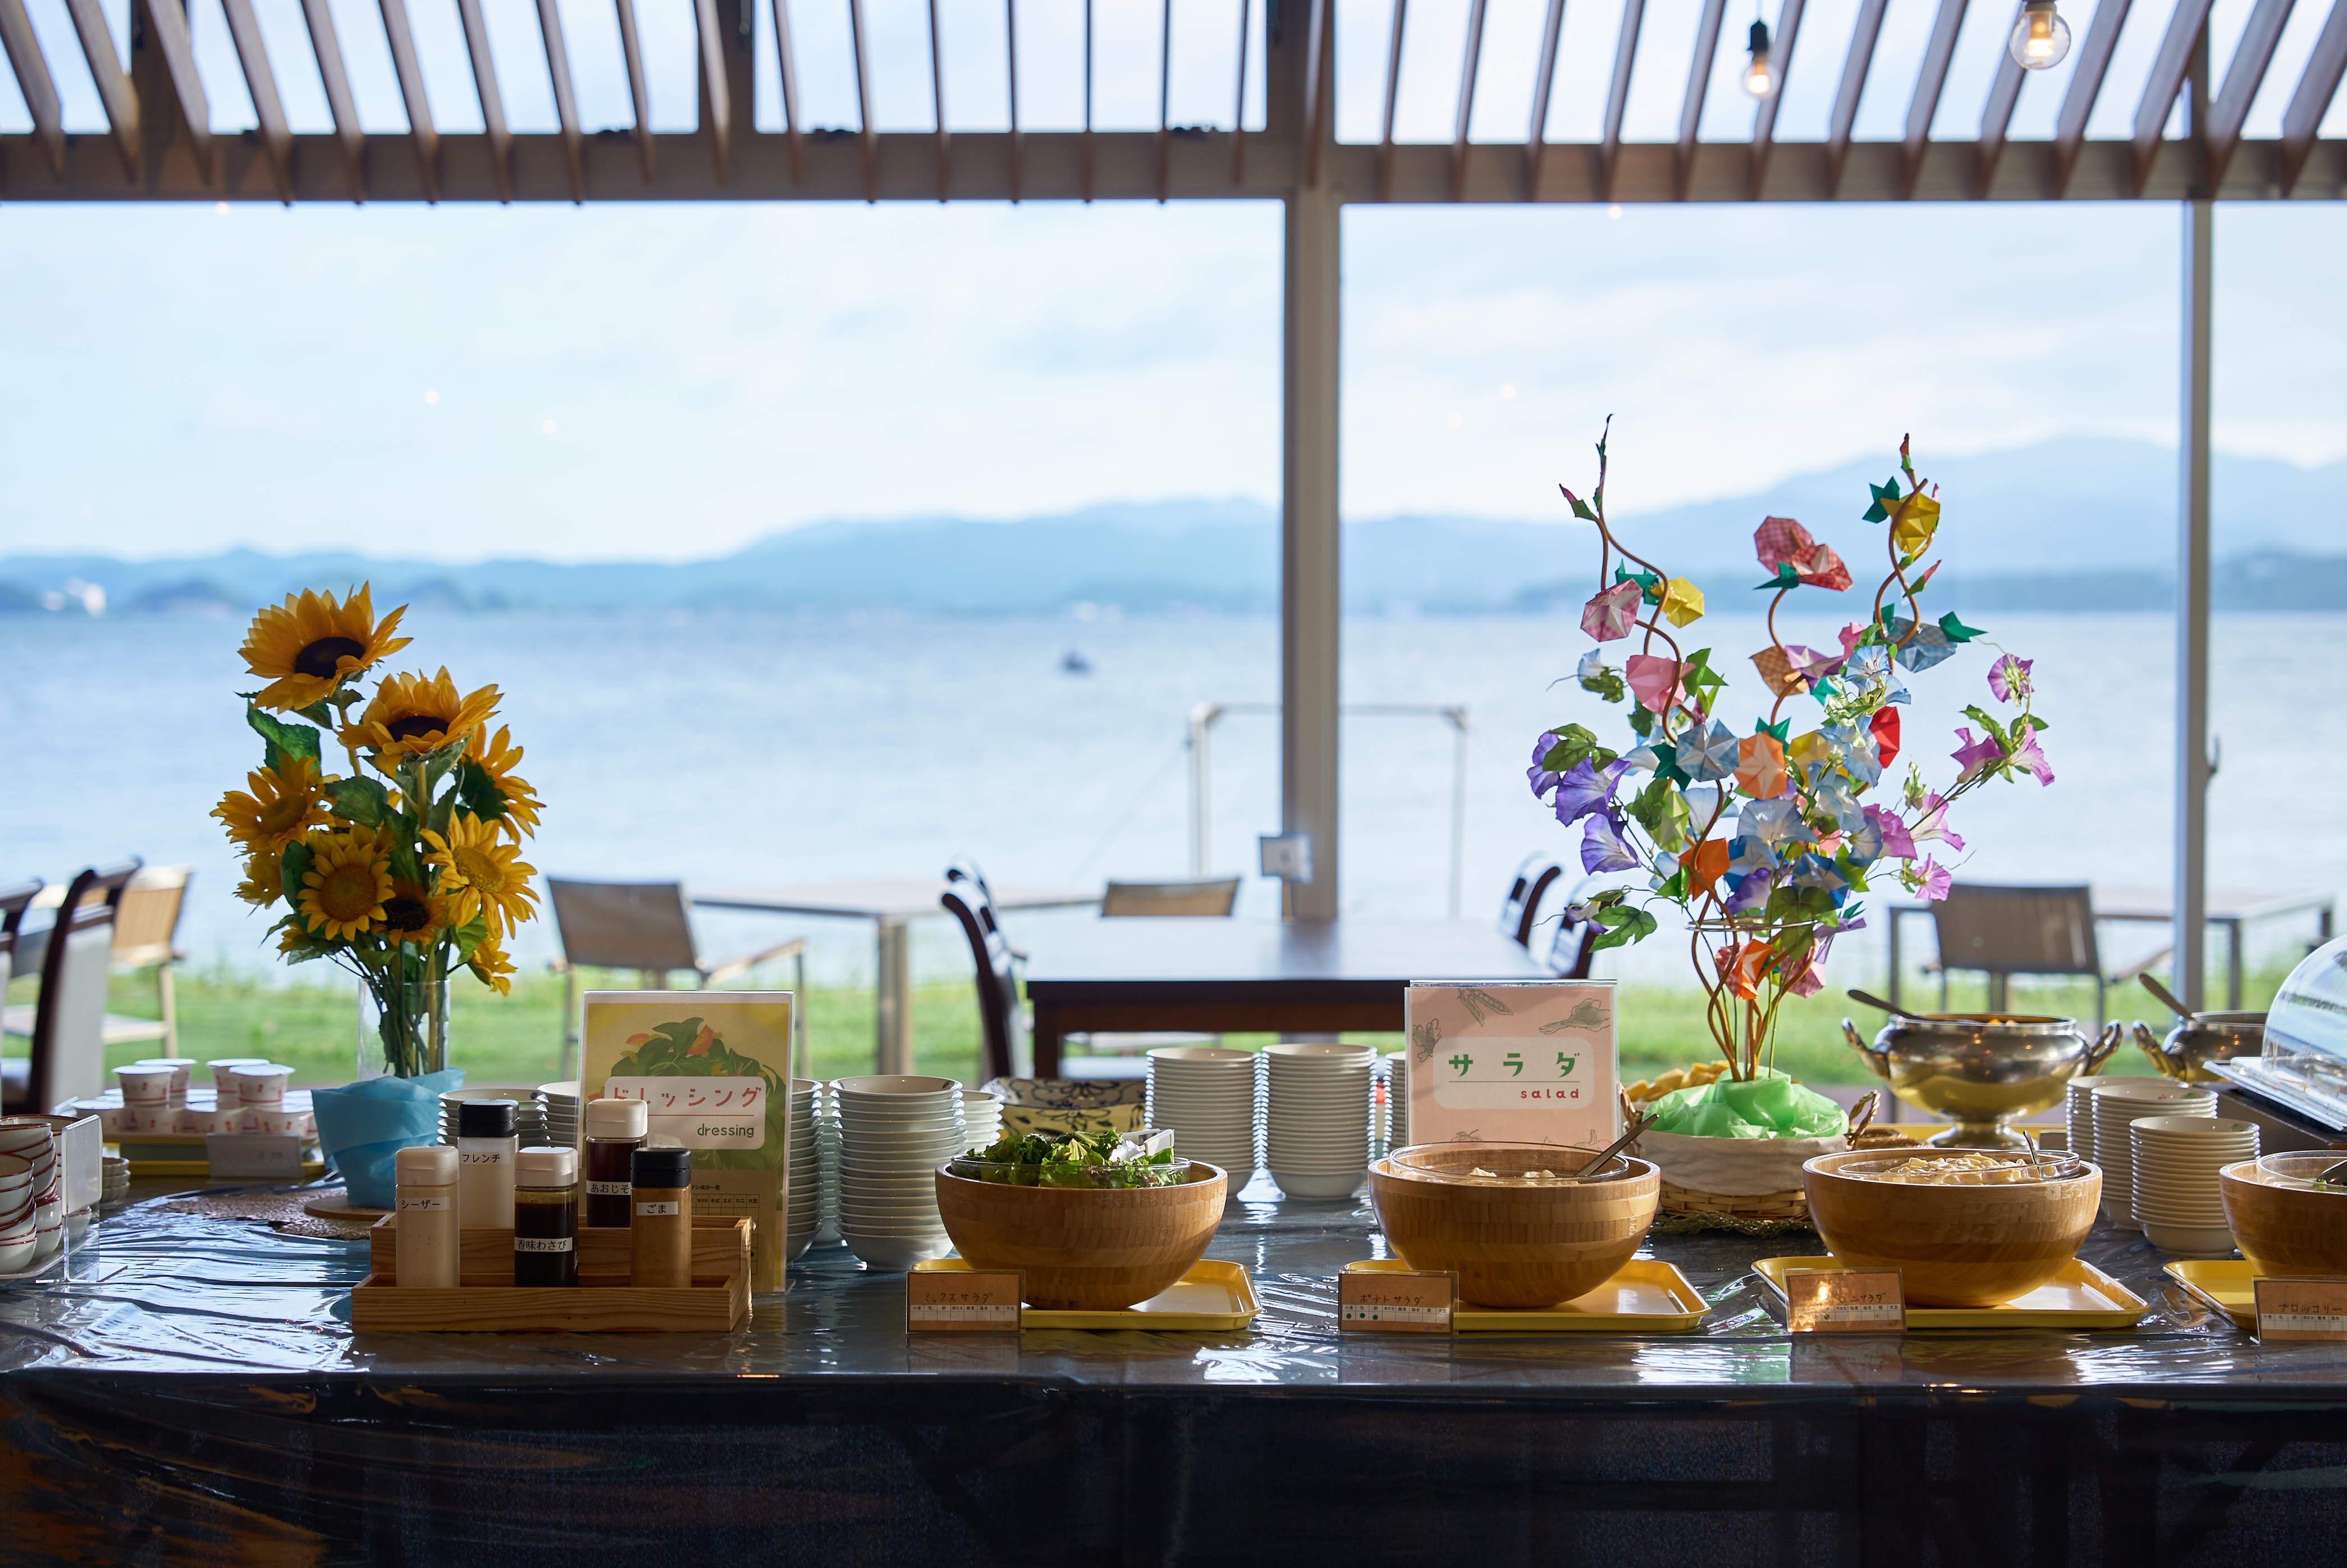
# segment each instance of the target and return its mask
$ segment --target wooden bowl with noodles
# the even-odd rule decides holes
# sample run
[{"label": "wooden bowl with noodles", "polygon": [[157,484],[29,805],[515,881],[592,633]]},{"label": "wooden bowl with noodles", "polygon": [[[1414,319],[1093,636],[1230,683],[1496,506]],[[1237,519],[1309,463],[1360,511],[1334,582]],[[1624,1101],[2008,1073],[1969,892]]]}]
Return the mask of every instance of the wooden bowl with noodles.
[{"label": "wooden bowl with noodles", "polygon": [[1189,1161],[1184,1182],[1164,1186],[1120,1188],[1020,1185],[971,1179],[941,1168],[935,1173],[938,1214],[959,1255],[974,1268],[1022,1270],[1027,1305],[1040,1308],[1119,1311],[1147,1300],[1175,1285],[1203,1255],[1219,1224],[1228,1190],[1225,1172],[1204,1162]]},{"label": "wooden bowl with noodles", "polygon": [[[1803,1165],[1811,1220],[1837,1261],[1901,1269],[1906,1302],[1920,1307],[1976,1307],[2001,1305],[2050,1282],[2074,1256],[2096,1219],[2102,1189],[2100,1169],[2081,1160],[2047,1158],[2040,1168],[2004,1151],[1922,1148],[1910,1151],[1861,1150],[1818,1156]],[[1881,1179],[1895,1169],[1917,1162],[1947,1166],[1953,1184]],[[1993,1172],[1964,1171],[1965,1162],[2002,1158],[2049,1179],[2007,1179]]]},{"label": "wooden bowl with noodles", "polygon": [[1570,1301],[1604,1283],[1630,1261],[1654,1220],[1660,1194],[1659,1171],[1649,1162],[1616,1155],[1595,1177],[1577,1182],[1565,1180],[1598,1152],[1554,1145],[1428,1145],[1402,1149],[1370,1166],[1371,1199],[1389,1244],[1410,1268],[1457,1271],[1461,1300],[1479,1306],[1534,1310]]}]

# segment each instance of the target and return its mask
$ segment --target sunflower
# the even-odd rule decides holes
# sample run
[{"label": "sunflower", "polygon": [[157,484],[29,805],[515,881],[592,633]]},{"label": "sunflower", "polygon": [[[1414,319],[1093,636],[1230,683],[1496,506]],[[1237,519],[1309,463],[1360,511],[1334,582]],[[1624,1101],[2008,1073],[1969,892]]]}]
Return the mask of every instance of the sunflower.
[{"label": "sunflower", "polygon": [[537,913],[530,906],[538,897],[528,882],[536,868],[516,859],[518,845],[499,842],[497,825],[466,813],[453,816],[446,835],[426,829],[423,836],[431,848],[426,863],[442,867],[437,889],[448,897],[451,918],[458,926],[468,924],[477,915],[483,918],[493,939],[498,938]]},{"label": "sunflower", "polygon": [[408,644],[409,639],[393,637],[405,607],[393,610],[378,625],[372,611],[369,585],[362,585],[339,604],[333,594],[304,590],[297,596],[289,594],[282,607],[265,607],[256,615],[241,651],[250,671],[272,682],[253,700],[262,707],[291,711],[314,704],[333,692],[343,681],[364,671]]},{"label": "sunflower", "polygon": [[393,892],[386,857],[374,830],[355,826],[343,835],[321,835],[312,839],[313,866],[303,876],[298,907],[311,933],[329,940],[341,940],[366,931],[385,916],[384,907]]},{"label": "sunflower", "polygon": [[390,897],[386,900],[377,927],[386,940],[400,943],[421,943],[430,940],[434,933],[449,926],[446,900],[431,892],[425,885],[395,876]]},{"label": "sunflower", "polygon": [[281,850],[264,849],[253,853],[246,862],[245,879],[235,890],[235,897],[258,907],[265,907],[278,900],[282,895],[282,856]]},{"label": "sunflower", "polygon": [[456,738],[478,732],[493,713],[500,692],[495,685],[486,686],[461,697],[444,666],[436,677],[395,673],[385,677],[355,723],[343,726],[338,736],[344,747],[374,751],[377,766],[390,770],[402,757],[434,752]]},{"label": "sunflower", "polygon": [[493,938],[483,940],[466,961],[475,977],[500,995],[509,995],[514,966],[497,941]]},{"label": "sunflower", "polygon": [[517,841],[522,836],[534,835],[542,804],[529,782],[510,771],[518,766],[524,757],[523,748],[510,743],[508,728],[502,725],[492,739],[487,736],[486,725],[473,733],[466,745],[465,756],[481,769],[505,798],[506,815],[503,825]]},{"label": "sunflower", "polygon": [[327,779],[321,778],[316,764],[307,757],[287,756],[279,767],[266,767],[247,775],[251,793],[230,791],[210,815],[223,822],[230,837],[248,853],[282,852],[311,828],[327,825],[331,820],[322,803]]}]

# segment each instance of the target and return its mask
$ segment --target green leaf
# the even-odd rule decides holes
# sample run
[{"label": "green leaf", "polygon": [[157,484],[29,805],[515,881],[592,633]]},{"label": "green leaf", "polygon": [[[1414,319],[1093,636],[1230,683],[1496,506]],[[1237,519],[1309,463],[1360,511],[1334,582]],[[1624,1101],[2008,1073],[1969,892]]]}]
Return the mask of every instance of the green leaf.
[{"label": "green leaf", "polygon": [[282,886],[284,897],[289,906],[298,908],[298,902],[303,888],[302,876],[312,869],[314,857],[311,849],[304,844],[296,843],[286,848],[282,860]]},{"label": "green leaf", "polygon": [[1594,523],[1598,520],[1597,514],[1569,490],[1560,487],[1561,490],[1573,513],[1580,519]]},{"label": "green leaf", "polygon": [[1980,629],[1970,628],[1962,622],[1955,612],[1950,611],[1940,618],[1938,624],[1951,642],[1962,644],[1983,634]]},{"label": "green leaf", "polygon": [[1621,672],[1611,667],[1603,667],[1596,675],[1580,679],[1578,683],[1583,690],[1597,695],[1609,703],[1617,703],[1624,700],[1627,694],[1626,684]]},{"label": "green leaf", "polygon": [[328,792],[335,811],[346,818],[369,827],[379,826],[390,812],[387,790],[377,781],[361,777],[338,781]]},{"label": "green leaf", "polygon": [[417,845],[403,835],[389,845],[389,868],[394,877],[430,886],[436,876],[425,865]]},{"label": "green leaf", "polygon": [[1756,591],[1788,590],[1801,585],[1798,570],[1790,562],[1780,562],[1774,576],[1768,580],[1756,586]]},{"label": "green leaf", "polygon": [[2004,727],[1984,710],[1976,705],[1970,705],[1963,710],[1964,713],[1983,726],[2003,750],[2009,751],[2013,749],[2014,743]]},{"label": "green leaf", "polygon": [[1658,927],[1655,917],[1645,910],[1618,906],[1598,911],[1594,917],[1599,923],[1606,927],[1592,943],[1593,951],[1635,942],[1653,933]]},{"label": "green leaf", "polygon": [[1542,756],[1542,766],[1545,769],[1561,773],[1569,770],[1584,759],[1594,759],[1593,765],[1600,766],[1615,759],[1614,754],[1599,745],[1594,733],[1582,725],[1569,723],[1547,733],[1556,738],[1556,743]]},{"label": "green leaf", "polygon": [[456,799],[460,806],[484,822],[503,820],[507,814],[507,797],[497,788],[489,772],[469,757],[462,757],[456,764]]},{"label": "green leaf", "polygon": [[284,723],[254,704],[248,702],[248,723],[266,742],[266,762],[272,769],[278,769],[285,758],[292,756],[304,757],[315,764],[321,757],[321,735],[318,730],[308,725]]},{"label": "green leaf", "polygon": [[318,702],[294,711],[323,730],[332,728],[336,722],[337,714],[327,700],[323,699]]},{"label": "green leaf", "polygon": [[1667,780],[1657,775],[1628,804],[1628,813],[1647,833],[1659,847],[1673,852],[1684,841],[1690,813],[1684,796]]},{"label": "green leaf", "polygon": [[1635,706],[1628,712],[1627,721],[1634,733],[1642,738],[1651,737],[1654,732],[1655,716],[1643,706]]},{"label": "green leaf", "polygon": [[474,919],[453,931],[453,938],[456,945],[456,962],[468,962],[476,951],[487,938],[488,932],[485,918],[477,914]]},{"label": "green leaf", "polygon": [[1676,902],[1682,901],[1687,897],[1686,879],[1687,874],[1684,866],[1676,871],[1656,891],[1658,897]]},{"label": "green leaf", "polygon": [[1784,743],[1788,741],[1790,719],[1787,718],[1773,724],[1762,720],[1756,720],[1755,735],[1767,734]]},{"label": "green leaf", "polygon": [[1869,482],[1869,488],[1872,497],[1872,504],[1862,516],[1862,519],[1870,522],[1887,522],[1902,497],[1898,477],[1895,474],[1887,485],[1877,487]]}]

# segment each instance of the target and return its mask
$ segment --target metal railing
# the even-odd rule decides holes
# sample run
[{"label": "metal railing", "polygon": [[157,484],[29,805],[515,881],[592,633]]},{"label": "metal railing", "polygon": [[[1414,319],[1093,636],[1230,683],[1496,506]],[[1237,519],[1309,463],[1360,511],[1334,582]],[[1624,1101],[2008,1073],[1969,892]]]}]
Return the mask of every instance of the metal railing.
[{"label": "metal railing", "polygon": [[[1450,723],[1454,733],[1448,914],[1450,918],[1460,918],[1462,904],[1463,856],[1467,805],[1468,752],[1471,731],[1470,709],[1464,705],[1429,703],[1366,703],[1339,705],[1340,717],[1432,716]],[[1223,717],[1231,714],[1279,715],[1283,705],[1276,702],[1203,702],[1194,707],[1189,717],[1190,783],[1190,856],[1192,876],[1202,878],[1211,876],[1212,731]]]}]

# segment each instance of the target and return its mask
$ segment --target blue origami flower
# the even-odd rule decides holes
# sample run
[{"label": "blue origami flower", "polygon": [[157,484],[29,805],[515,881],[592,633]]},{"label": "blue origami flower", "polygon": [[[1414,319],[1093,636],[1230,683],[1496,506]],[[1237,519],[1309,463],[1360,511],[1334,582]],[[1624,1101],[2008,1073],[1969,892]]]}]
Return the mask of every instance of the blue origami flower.
[{"label": "blue origami flower", "polygon": [[1706,729],[1693,725],[1676,742],[1676,759],[1680,768],[1696,782],[1709,782],[1732,776],[1737,764],[1738,737],[1716,719]]}]

